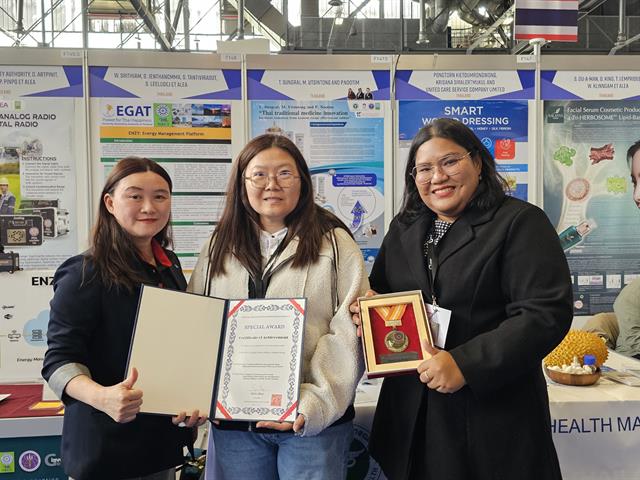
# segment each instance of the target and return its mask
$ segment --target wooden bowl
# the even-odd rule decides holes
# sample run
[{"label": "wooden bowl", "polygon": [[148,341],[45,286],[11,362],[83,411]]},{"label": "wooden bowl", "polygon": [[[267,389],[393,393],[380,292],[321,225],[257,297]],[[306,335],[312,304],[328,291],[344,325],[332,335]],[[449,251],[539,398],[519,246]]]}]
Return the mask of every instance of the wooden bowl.
[{"label": "wooden bowl", "polygon": [[599,368],[592,374],[572,374],[548,369],[545,365],[544,370],[547,376],[556,383],[574,386],[586,386],[595,384],[601,376],[601,372]]}]

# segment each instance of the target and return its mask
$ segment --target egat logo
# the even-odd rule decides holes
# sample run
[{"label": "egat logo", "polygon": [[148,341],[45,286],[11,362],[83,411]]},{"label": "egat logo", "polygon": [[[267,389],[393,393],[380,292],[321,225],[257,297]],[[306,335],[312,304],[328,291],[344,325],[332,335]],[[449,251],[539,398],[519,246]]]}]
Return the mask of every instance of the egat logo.
[{"label": "egat logo", "polygon": [[147,105],[140,105],[136,106],[130,105],[116,105],[116,116],[120,117],[124,116],[129,117],[141,117],[150,116],[151,112],[151,106]]}]

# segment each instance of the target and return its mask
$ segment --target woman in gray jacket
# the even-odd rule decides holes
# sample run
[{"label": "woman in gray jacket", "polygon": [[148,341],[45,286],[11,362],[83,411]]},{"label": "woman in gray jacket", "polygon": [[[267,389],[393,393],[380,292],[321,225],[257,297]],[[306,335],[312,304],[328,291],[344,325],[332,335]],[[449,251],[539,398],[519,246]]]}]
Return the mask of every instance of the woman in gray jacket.
[{"label": "woman in gray jacket", "polygon": [[225,298],[272,298],[307,297],[308,305],[303,348],[304,356],[298,413],[295,422],[221,422],[212,429],[217,462],[225,479],[344,479],[346,475],[346,460],[352,436],[353,402],[357,383],[363,372],[360,347],[348,308],[350,303],[367,291],[368,283],[362,255],[346,226],[336,216],[314,204],[310,172],[299,149],[286,137],[268,134],[257,137],[247,144],[233,165],[228,187],[226,208],[211,239],[205,243],[189,284],[189,291]]}]

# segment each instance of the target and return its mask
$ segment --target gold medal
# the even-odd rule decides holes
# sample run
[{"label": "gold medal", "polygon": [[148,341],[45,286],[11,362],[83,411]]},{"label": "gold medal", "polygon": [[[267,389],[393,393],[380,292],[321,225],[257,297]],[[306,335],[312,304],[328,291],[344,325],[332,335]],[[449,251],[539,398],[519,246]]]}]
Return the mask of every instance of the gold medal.
[{"label": "gold medal", "polygon": [[381,316],[384,321],[386,326],[393,329],[385,335],[384,343],[388,350],[398,353],[404,351],[408,346],[409,340],[406,334],[395,328],[402,325],[402,317],[406,311],[407,304],[398,304],[400,305],[375,307],[374,310]]},{"label": "gold medal", "polygon": [[403,332],[393,329],[385,335],[385,345],[390,351],[398,353],[403,351],[408,347],[409,341],[408,337]]}]

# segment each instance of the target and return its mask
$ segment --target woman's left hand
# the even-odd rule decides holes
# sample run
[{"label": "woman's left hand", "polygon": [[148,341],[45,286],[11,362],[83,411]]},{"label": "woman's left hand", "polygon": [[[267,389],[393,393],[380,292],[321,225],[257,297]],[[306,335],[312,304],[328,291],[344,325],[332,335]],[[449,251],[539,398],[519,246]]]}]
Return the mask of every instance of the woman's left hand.
[{"label": "woman's left hand", "polygon": [[172,418],[172,422],[174,425],[178,425],[182,423],[186,427],[198,427],[204,424],[208,417],[205,415],[200,417],[199,410],[193,410],[189,416],[186,412],[181,412],[176,416]]},{"label": "woman's left hand", "polygon": [[419,376],[421,382],[426,384],[428,388],[435,390],[440,393],[453,393],[457,391],[465,385],[466,381],[461,371],[450,353],[432,346],[425,341],[423,345],[426,351],[433,356],[429,359],[422,362],[417,369]]},{"label": "woman's left hand", "polygon": [[283,432],[293,429],[293,431],[297,433],[303,429],[305,421],[305,418],[303,414],[299,414],[294,422],[279,422],[263,421],[257,422],[256,427],[259,428],[268,428]]}]

